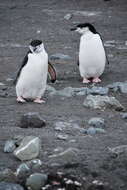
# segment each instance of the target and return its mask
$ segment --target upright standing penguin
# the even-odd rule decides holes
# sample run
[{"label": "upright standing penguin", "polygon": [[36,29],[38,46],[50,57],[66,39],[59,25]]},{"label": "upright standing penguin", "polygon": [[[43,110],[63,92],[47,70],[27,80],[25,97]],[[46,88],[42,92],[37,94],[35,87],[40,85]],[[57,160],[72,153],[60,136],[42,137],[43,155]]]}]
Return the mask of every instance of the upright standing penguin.
[{"label": "upright standing penguin", "polygon": [[106,60],[106,55],[103,43],[99,34],[96,30],[92,24],[88,23],[83,23],[85,24],[80,24],[76,26],[77,27],[71,29],[72,31],[74,30],[81,34],[82,35],[80,40],[79,55],[79,68],[80,74],[83,79],[83,83],[89,83],[91,78],[92,80],[92,82],[96,83],[101,82],[101,79],[99,78],[102,74],[104,71]]},{"label": "upright standing penguin", "polygon": [[51,79],[52,82],[55,82],[56,78],[56,74],[55,70],[48,60],[48,56],[47,52],[46,52],[43,44],[42,41],[38,40],[33,40],[30,44],[28,53],[27,53],[19,70],[17,74],[16,78],[14,82],[16,85],[16,87],[17,101],[22,103],[26,102],[27,99],[29,99],[37,103],[43,103],[44,101],[45,100],[41,99],[46,89],[47,79],[48,72],[49,72]]}]

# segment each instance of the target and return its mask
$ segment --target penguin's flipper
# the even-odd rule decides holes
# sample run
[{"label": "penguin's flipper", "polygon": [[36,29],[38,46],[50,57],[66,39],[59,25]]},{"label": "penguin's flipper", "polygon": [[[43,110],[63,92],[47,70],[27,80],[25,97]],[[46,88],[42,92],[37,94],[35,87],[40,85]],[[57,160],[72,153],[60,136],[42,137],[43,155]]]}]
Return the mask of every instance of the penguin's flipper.
[{"label": "penguin's flipper", "polygon": [[106,49],[104,46],[103,44],[103,46],[105,51],[106,59],[108,66],[109,64],[109,62],[107,54]]},{"label": "penguin's flipper", "polygon": [[16,76],[13,82],[13,83],[15,86],[17,82],[21,72],[22,68],[27,64],[28,58],[28,54],[32,52],[28,51],[22,62],[22,63],[18,71],[17,72]]},{"label": "penguin's flipper", "polygon": [[56,73],[55,69],[49,61],[48,62],[48,74],[49,72],[51,82],[54,83],[56,80]]},{"label": "penguin's flipper", "polygon": [[99,32],[98,35],[99,35],[102,42],[105,53],[107,63],[109,66],[109,62],[106,49],[104,45],[103,39],[102,38]]},{"label": "penguin's flipper", "polygon": [[79,67],[79,61],[78,59],[77,64]]}]

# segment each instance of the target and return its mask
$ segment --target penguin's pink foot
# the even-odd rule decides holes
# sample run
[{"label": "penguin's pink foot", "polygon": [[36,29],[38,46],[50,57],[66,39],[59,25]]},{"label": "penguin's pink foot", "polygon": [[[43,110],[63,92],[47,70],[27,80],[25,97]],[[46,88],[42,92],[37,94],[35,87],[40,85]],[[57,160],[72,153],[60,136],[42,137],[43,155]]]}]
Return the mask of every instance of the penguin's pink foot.
[{"label": "penguin's pink foot", "polygon": [[90,80],[89,80],[85,78],[83,78],[83,83],[87,84],[90,83]]},{"label": "penguin's pink foot", "polygon": [[45,101],[40,99],[41,98],[38,98],[34,100],[34,102],[40,104],[45,103]]},{"label": "penguin's pink foot", "polygon": [[100,80],[97,76],[95,79],[94,77],[92,81],[93,83],[97,83],[101,82],[101,78]]},{"label": "penguin's pink foot", "polygon": [[25,103],[26,102],[23,98],[19,96],[18,98],[17,96],[17,102],[20,103]]}]

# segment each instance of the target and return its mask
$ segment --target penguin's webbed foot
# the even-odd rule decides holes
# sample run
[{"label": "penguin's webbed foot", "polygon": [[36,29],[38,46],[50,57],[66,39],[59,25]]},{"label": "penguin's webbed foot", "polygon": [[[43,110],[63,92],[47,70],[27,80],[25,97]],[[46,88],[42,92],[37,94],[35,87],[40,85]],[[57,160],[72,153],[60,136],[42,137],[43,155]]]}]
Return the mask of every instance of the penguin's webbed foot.
[{"label": "penguin's webbed foot", "polygon": [[94,77],[92,81],[93,83],[97,83],[101,82],[101,78],[100,80],[97,76],[95,79]]},{"label": "penguin's webbed foot", "polygon": [[39,98],[36,98],[34,101],[34,103],[36,103],[40,104],[45,103],[45,101]]},{"label": "penguin's webbed foot", "polygon": [[19,96],[18,98],[17,96],[17,102],[20,103],[25,103],[27,101],[23,99],[23,98]]},{"label": "penguin's webbed foot", "polygon": [[83,78],[83,83],[87,84],[90,83],[90,80],[89,80],[85,78]]}]

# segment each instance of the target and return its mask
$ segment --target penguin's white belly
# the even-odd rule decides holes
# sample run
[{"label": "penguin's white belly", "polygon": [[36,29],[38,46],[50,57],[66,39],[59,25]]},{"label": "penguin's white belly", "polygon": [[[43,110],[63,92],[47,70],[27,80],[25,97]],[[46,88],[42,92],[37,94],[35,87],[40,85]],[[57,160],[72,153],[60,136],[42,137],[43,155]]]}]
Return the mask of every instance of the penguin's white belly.
[{"label": "penguin's white belly", "polygon": [[87,39],[81,38],[80,48],[79,55],[79,68],[81,76],[86,78],[97,77],[98,77],[103,73],[105,66],[106,59],[105,52],[102,42],[98,34],[94,34],[94,36],[89,39]]},{"label": "penguin's white belly", "polygon": [[41,98],[42,94],[43,95],[46,88],[47,79],[48,65],[48,57],[46,53],[45,54],[39,53],[41,54],[29,54],[28,57],[28,61],[26,65],[23,68],[21,72],[16,86],[16,90],[17,96],[22,96],[23,98],[27,98],[34,99],[38,97]]}]

